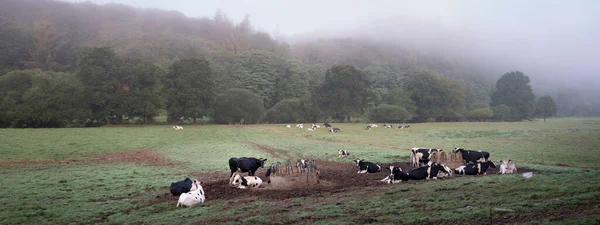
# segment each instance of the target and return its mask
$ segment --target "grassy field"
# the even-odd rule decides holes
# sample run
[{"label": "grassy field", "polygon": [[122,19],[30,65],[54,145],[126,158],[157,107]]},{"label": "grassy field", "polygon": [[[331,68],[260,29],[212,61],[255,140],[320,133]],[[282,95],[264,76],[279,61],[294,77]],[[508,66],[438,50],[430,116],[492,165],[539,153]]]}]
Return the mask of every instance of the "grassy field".
[{"label": "grassy field", "polygon": [[[121,224],[141,223],[146,224],[202,224],[206,221],[226,221],[230,224],[360,224],[370,222],[389,224],[433,223],[438,224],[480,224],[489,221],[490,214],[495,224],[500,223],[599,224],[600,217],[600,119],[580,118],[514,123],[435,123],[413,124],[411,129],[385,129],[380,127],[365,132],[363,124],[333,124],[343,130],[336,134],[321,129],[311,133],[305,129],[287,128],[282,124],[242,126],[212,125],[185,126],[184,130],[174,131],[168,126],[145,126],[51,129],[0,129],[0,224],[35,224],[98,223]],[[519,166],[534,170],[534,178],[526,180],[518,174],[498,176],[471,177],[355,189],[347,192],[273,201],[258,199],[244,200],[245,204],[233,204],[229,201],[207,201],[204,206],[180,209],[175,208],[176,201],[158,201],[168,190],[169,184],[186,176],[193,176],[202,179],[203,174],[224,173],[223,180],[228,178],[228,158],[243,156],[264,157],[270,162],[300,157],[312,157],[351,164],[351,159],[337,158],[337,149],[346,149],[353,156],[380,163],[407,162],[411,147],[442,148],[448,150],[458,147],[485,150],[491,153],[491,160],[512,159]],[[275,155],[264,148],[275,149],[279,153]],[[582,169],[591,170],[583,174]],[[376,174],[382,178],[385,174]]]}]

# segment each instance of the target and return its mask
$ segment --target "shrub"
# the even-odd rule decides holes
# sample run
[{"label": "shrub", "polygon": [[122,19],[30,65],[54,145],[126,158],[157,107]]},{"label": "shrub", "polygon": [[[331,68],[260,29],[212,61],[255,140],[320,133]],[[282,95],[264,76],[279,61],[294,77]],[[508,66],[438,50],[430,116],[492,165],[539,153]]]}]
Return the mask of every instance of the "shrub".
[{"label": "shrub", "polygon": [[412,115],[404,108],[400,106],[393,105],[381,104],[370,111],[369,115],[369,119],[373,122],[382,122],[399,123],[412,118]]}]

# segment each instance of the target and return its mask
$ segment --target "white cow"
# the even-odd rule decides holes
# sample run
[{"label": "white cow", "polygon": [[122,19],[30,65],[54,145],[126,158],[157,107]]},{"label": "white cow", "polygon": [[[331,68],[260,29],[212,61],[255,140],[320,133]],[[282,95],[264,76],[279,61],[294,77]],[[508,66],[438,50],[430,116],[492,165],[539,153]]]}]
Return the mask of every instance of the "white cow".
[{"label": "white cow", "polygon": [[203,189],[201,185],[203,183],[200,181],[195,180],[192,184],[192,191],[186,193],[182,193],[179,198],[177,205],[177,207],[182,206],[190,207],[196,205],[200,203],[204,203],[205,199],[205,194]]},{"label": "white cow", "polygon": [[376,124],[371,124],[368,126],[372,126],[370,127],[374,128],[379,126]]},{"label": "white cow", "polygon": [[255,176],[242,176],[238,174],[235,174],[231,180],[230,184],[237,187],[241,189],[252,188],[257,188],[261,186],[262,182],[262,181],[259,177]]},{"label": "white cow", "polygon": [[517,172],[517,169],[514,163],[509,159],[508,161],[500,161],[501,165],[500,164],[499,174],[511,174]]},{"label": "white cow", "polygon": [[286,125],[286,128],[291,128],[291,125]]},{"label": "white cow", "polygon": [[172,128],[175,130],[183,130],[183,127],[181,126],[174,125]]},{"label": "white cow", "polygon": [[303,128],[303,124],[297,124],[296,127],[302,129]]}]

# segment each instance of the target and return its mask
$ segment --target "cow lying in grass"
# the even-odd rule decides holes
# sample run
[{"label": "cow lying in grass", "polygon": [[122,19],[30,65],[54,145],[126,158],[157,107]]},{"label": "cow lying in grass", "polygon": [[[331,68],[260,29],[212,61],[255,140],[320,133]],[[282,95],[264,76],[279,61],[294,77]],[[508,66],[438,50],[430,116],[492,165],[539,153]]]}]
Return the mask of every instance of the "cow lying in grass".
[{"label": "cow lying in grass", "polygon": [[176,125],[172,127],[174,130],[183,130],[183,127],[182,126],[178,126]]},{"label": "cow lying in grass", "polygon": [[170,188],[170,192],[175,196],[180,196],[181,194],[196,190],[197,187],[193,185],[194,182],[188,177],[183,180],[184,181],[179,181],[171,183]]},{"label": "cow lying in grass", "polygon": [[261,186],[262,182],[262,181],[259,177],[255,176],[242,176],[238,174],[235,174],[232,179],[230,184],[241,189],[252,188],[257,188]]},{"label": "cow lying in grass", "polygon": [[437,179],[440,173],[451,174],[448,167],[441,164],[435,164],[431,163],[425,166],[414,169],[410,171],[403,171],[398,167],[389,166],[391,167],[387,170],[390,170],[390,174],[385,178],[381,180],[391,184],[393,183],[397,183],[410,180]]},{"label": "cow lying in grass", "polygon": [[500,161],[500,168],[498,173],[501,174],[511,174],[517,172],[517,169],[514,163],[509,159],[508,161]]},{"label": "cow lying in grass", "polygon": [[374,163],[370,162],[365,162],[364,159],[358,159],[353,161],[357,162],[356,163],[357,167],[359,167],[359,171],[356,173],[374,173],[379,172],[381,171],[381,167],[378,165]]},{"label": "cow lying in grass", "polygon": [[177,207],[182,206],[190,207],[201,203],[204,203],[205,199],[205,194],[203,189],[201,185],[203,183],[200,181],[195,180],[192,184],[193,188],[192,187],[193,190],[189,192],[185,193],[182,193],[179,198],[177,205]]},{"label": "cow lying in grass", "polygon": [[492,161],[488,161],[486,162],[481,162],[474,164],[468,164],[464,166],[460,166],[453,171],[457,174],[470,175],[486,175],[486,171],[491,167],[492,168],[497,168],[493,162]]},{"label": "cow lying in grass", "polygon": [[338,155],[340,157],[346,157],[350,155],[350,153],[344,150],[340,149],[339,148]]}]

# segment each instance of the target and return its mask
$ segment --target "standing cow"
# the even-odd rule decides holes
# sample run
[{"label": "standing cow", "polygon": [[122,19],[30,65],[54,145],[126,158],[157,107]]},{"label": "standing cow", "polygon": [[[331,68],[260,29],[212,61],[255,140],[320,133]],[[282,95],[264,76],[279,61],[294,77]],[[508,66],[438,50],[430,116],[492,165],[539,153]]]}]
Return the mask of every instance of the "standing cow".
[{"label": "standing cow", "polygon": [[179,181],[171,183],[170,188],[170,192],[175,196],[179,196],[184,193],[195,190],[195,186],[193,185],[193,181],[188,177],[186,177],[183,181]]},{"label": "standing cow", "polygon": [[488,161],[486,162],[479,162],[475,164],[468,164],[464,166],[460,166],[453,171],[457,174],[470,175],[486,175],[486,171],[491,167],[492,168],[497,168],[493,162],[492,161]]},{"label": "standing cow", "polygon": [[359,169],[358,173],[374,173],[379,172],[381,171],[381,167],[378,165],[374,163],[370,162],[365,162],[364,159],[358,159],[353,161],[357,162],[356,163],[357,167],[359,167]]},{"label": "standing cow", "polygon": [[453,152],[455,153],[459,153],[460,152],[465,163],[465,164],[472,163],[483,162],[487,162],[490,155],[488,152],[481,151],[477,150],[466,150],[463,148],[455,148]]},{"label": "standing cow", "polygon": [[443,149],[427,148],[412,148],[411,151],[411,167],[415,167],[427,164],[430,162],[433,153],[435,152],[439,153],[443,152]]},{"label": "standing cow", "polygon": [[239,170],[242,172],[248,172],[249,177],[250,176],[254,176],[255,171],[259,168],[264,168],[264,162],[268,160],[267,159],[259,158],[261,159],[243,157],[239,158],[230,158],[229,160],[229,164],[231,172],[230,178],[231,177],[232,177],[235,172]]}]

